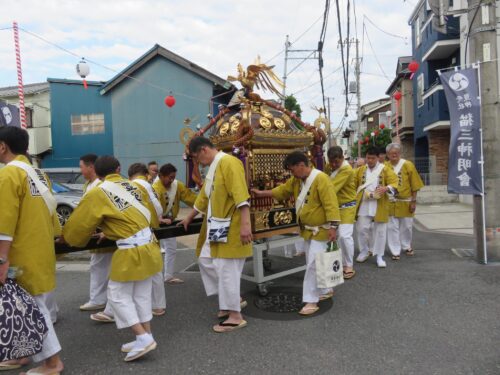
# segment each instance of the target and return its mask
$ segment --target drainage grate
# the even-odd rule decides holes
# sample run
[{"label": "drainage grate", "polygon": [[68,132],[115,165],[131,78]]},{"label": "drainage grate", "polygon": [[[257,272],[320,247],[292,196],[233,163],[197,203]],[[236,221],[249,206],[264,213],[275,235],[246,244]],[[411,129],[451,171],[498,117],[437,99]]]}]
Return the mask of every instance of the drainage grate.
[{"label": "drainage grate", "polygon": [[[302,298],[302,288],[298,287],[288,287],[276,285],[271,285],[267,296],[260,296],[256,290],[245,293],[242,297],[248,301],[248,306],[242,312],[244,316],[267,320],[285,321],[292,320],[301,320],[306,318],[297,313],[303,307]],[[330,299],[319,303],[320,309],[317,313],[311,316],[311,318],[318,316],[330,310],[334,302]]]},{"label": "drainage grate", "polygon": [[298,293],[294,293],[274,292],[276,293],[271,293],[264,297],[259,297],[254,300],[255,306],[259,309],[267,312],[280,313],[284,313],[297,312],[301,309],[303,305],[302,300],[302,295]]}]

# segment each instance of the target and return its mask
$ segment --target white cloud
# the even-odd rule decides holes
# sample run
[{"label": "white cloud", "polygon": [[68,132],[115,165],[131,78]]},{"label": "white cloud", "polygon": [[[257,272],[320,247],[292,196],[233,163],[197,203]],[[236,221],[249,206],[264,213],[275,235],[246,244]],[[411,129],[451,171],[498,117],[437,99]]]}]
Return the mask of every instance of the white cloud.
[{"label": "white cloud", "polygon": [[[15,18],[21,27],[31,31],[75,53],[115,69],[122,69],[157,43],[222,77],[235,73],[237,63],[248,65],[259,54],[264,62],[283,49],[286,33],[292,42],[323,13],[324,0],[312,0],[307,3],[299,0],[254,1],[190,0],[183,1],[163,0],[108,0],[66,1],[7,0],[3,8],[10,11],[0,13],[0,28],[9,27]],[[21,31],[21,44],[25,82],[45,81],[47,77],[78,78],[73,68],[79,59]],[[413,8],[405,1],[383,0],[379,1],[357,0],[357,14],[358,36],[362,40],[364,13],[383,30],[410,38],[411,31],[406,22]],[[367,22],[366,29],[383,69],[392,81],[398,56],[411,54],[411,45],[383,33]],[[362,101],[366,102],[383,96],[389,82],[383,77],[365,37],[362,71],[378,75],[362,74]],[[335,4],[332,0],[324,53],[324,77],[341,65]],[[2,66],[0,73],[0,86],[14,85],[17,81],[11,30],[2,30],[0,34],[0,59]],[[332,98],[332,121],[337,125],[342,118],[345,103],[342,70],[324,79],[326,95]],[[306,62],[288,77],[287,92],[295,92],[319,80],[317,60]],[[321,106],[320,85],[316,85],[297,94],[298,99],[302,103],[306,120],[313,121],[315,114],[310,105]],[[291,48],[302,49],[315,49],[319,37],[322,19]],[[92,65],[89,80],[110,79],[115,73]],[[283,53],[271,61],[279,77],[283,74]],[[342,12],[343,37],[346,38],[346,1],[341,1]],[[353,45],[350,51],[350,80],[354,80],[353,60],[355,51]],[[355,35],[351,1],[351,38]],[[289,62],[289,71],[297,64],[297,60]]]}]

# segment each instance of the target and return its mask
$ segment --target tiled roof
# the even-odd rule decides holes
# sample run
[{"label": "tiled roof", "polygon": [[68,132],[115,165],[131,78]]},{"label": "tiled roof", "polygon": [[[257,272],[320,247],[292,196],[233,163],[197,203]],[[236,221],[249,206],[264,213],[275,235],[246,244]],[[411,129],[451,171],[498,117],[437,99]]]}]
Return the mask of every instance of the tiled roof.
[{"label": "tiled roof", "polygon": [[[39,83],[29,84],[24,85],[24,94],[27,95],[34,94],[47,91],[49,90],[49,84],[46,82]],[[7,87],[0,87],[0,97],[12,97],[18,95],[18,86],[11,86]]]}]

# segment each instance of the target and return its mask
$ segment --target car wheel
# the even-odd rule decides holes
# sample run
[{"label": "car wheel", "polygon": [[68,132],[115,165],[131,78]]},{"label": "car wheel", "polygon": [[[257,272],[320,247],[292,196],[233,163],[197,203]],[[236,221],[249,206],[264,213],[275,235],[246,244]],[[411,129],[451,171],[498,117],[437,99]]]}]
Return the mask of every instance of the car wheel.
[{"label": "car wheel", "polygon": [[61,225],[64,225],[73,211],[73,208],[69,206],[65,205],[59,205],[56,209],[57,214]]}]

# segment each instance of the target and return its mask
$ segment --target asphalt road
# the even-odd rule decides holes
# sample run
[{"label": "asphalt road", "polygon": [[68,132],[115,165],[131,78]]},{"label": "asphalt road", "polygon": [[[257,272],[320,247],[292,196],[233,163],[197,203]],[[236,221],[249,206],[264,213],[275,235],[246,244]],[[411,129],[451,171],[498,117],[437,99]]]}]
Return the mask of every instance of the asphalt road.
[{"label": "asphalt road", "polygon": [[[127,330],[117,331],[113,324],[100,325],[89,320],[89,314],[78,311],[78,306],[87,299],[89,274],[82,272],[65,272],[58,274],[57,298],[61,309],[56,329],[63,346],[62,354],[67,374],[357,374],[454,374],[500,374],[500,267],[496,265],[480,266],[470,259],[457,257],[448,249],[454,246],[471,247],[471,239],[416,232],[415,238],[416,257],[404,257],[397,264],[389,259],[387,269],[377,269],[373,259],[357,267],[356,277],[337,288],[332,308],[320,316],[296,320],[278,321],[247,317],[249,327],[229,334],[216,334],[211,331],[217,309],[216,299],[205,297],[199,273],[181,273],[186,282],[183,286],[167,286],[167,315],[153,319],[153,329],[159,348],[146,357],[133,363],[125,363],[119,350],[121,344],[130,341],[131,335]],[[296,274],[280,280],[272,288],[278,291],[281,286],[300,286],[302,274]],[[183,269],[194,261],[193,250],[178,252],[177,269]],[[255,293],[255,285],[244,282],[242,288],[250,300]]]}]

